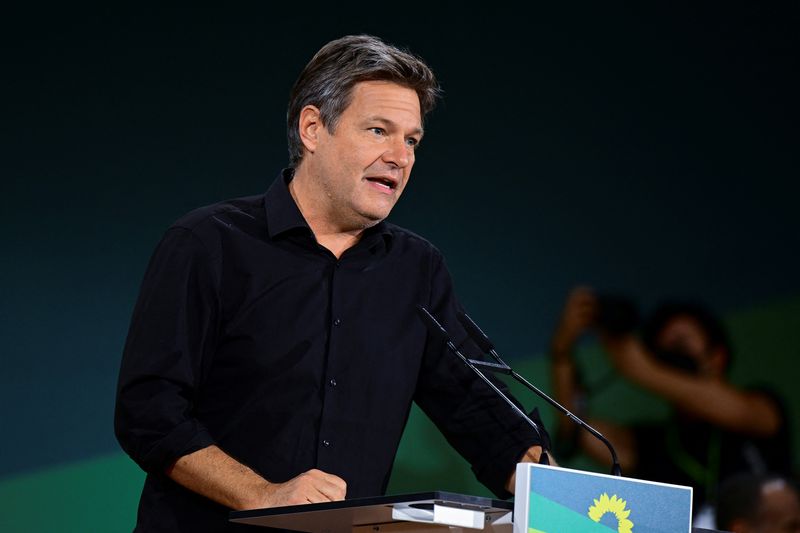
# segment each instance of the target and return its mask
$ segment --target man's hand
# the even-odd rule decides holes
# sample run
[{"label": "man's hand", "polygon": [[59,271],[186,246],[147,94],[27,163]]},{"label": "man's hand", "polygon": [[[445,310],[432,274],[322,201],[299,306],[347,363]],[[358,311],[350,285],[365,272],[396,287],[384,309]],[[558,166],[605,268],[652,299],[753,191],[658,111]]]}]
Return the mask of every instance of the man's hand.
[{"label": "man's hand", "polygon": [[[542,452],[542,446],[531,446],[520,459],[519,462],[527,462],[538,463]],[[506,490],[512,494],[515,492],[516,466],[515,468],[506,484]],[[550,458],[552,459],[552,457],[549,453]]]},{"label": "man's hand", "polygon": [[593,324],[597,311],[596,297],[588,287],[578,287],[572,290],[566,302],[552,341],[552,349],[554,358],[568,357],[571,350],[580,335]]},{"label": "man's hand", "polygon": [[284,483],[270,483],[263,496],[262,504],[256,506],[256,508],[267,507],[273,507],[343,500],[346,493],[346,482],[339,477],[316,469],[312,469]]}]

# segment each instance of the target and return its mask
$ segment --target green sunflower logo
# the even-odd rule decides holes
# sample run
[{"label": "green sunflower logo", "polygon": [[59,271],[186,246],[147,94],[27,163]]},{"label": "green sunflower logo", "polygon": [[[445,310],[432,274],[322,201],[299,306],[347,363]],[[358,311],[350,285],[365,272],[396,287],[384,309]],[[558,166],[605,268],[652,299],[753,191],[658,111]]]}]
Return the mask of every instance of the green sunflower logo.
[{"label": "green sunflower logo", "polygon": [[626,508],[626,501],[613,495],[609,498],[608,493],[602,493],[599,499],[594,499],[594,505],[590,506],[588,510],[588,515],[594,522],[599,522],[606,513],[612,513],[617,520],[618,529],[618,533],[632,533],[634,524],[628,517],[631,511]]}]

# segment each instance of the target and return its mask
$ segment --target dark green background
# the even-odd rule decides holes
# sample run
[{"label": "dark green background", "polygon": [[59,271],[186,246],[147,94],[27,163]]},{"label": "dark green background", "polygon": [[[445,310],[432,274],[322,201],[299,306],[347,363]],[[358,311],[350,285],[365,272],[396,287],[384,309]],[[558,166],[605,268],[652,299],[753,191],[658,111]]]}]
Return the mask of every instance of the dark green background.
[{"label": "dark green background", "polygon": [[[130,528],[140,475],[120,454],[111,429],[115,380],[130,313],[149,254],[165,228],[185,211],[223,198],[263,192],[286,161],[284,115],[289,88],[304,64],[322,44],[343,34],[368,32],[409,48],[429,61],[441,79],[446,98],[430,118],[411,183],[391,219],[429,238],[445,252],[463,302],[507,354],[546,387],[546,366],[540,356],[568,288],[578,283],[629,293],[646,309],[665,296],[702,297],[727,317],[743,350],[735,373],[739,382],[772,381],[798,405],[792,383],[800,348],[796,332],[800,277],[798,194],[798,5],[677,6],[672,4],[579,4],[471,7],[460,4],[298,4],[279,8],[255,3],[233,7],[177,9],[43,7],[5,12],[0,19],[2,54],[0,140],[0,220],[3,230],[0,293],[0,421],[0,486],[2,515],[19,530],[34,503],[70,494],[76,512],[64,523],[91,525],[92,506],[81,495],[103,496],[103,508],[121,518],[112,528]],[[403,462],[392,488],[473,488],[468,468],[453,458],[440,460],[438,438],[415,418],[417,459]],[[636,415],[620,400],[610,409],[624,417]],[[588,365],[599,373],[600,355]],[[81,490],[68,490],[80,478]]]}]

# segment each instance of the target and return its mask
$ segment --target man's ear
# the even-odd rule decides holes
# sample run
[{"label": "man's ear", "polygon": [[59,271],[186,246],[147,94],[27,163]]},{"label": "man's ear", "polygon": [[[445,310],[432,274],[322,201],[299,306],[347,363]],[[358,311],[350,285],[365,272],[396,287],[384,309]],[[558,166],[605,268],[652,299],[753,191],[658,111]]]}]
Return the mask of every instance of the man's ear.
[{"label": "man's ear", "polygon": [[307,105],[301,110],[298,123],[299,133],[300,138],[306,150],[312,154],[316,151],[320,129],[323,128],[319,109],[315,106],[311,105]]}]

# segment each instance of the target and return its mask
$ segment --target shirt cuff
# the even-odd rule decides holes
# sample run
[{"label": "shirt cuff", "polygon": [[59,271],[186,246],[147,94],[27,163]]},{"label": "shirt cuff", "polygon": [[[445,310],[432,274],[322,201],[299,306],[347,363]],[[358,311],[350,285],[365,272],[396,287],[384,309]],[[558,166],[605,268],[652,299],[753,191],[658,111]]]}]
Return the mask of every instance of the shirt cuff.
[{"label": "shirt cuff", "polygon": [[148,473],[162,473],[171,466],[181,457],[215,444],[214,440],[206,429],[196,420],[187,420],[176,427],[143,456],[139,462],[140,466]]}]

